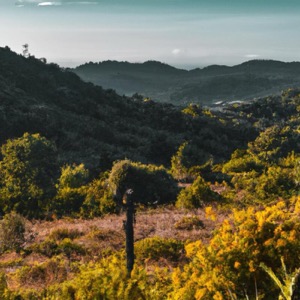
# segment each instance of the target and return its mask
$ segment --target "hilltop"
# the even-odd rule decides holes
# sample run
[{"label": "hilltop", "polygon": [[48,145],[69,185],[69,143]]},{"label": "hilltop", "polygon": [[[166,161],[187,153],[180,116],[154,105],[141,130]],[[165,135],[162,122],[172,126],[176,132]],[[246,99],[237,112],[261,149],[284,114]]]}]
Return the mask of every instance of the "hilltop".
[{"label": "hilltop", "polygon": [[120,94],[130,95],[138,93],[157,101],[183,105],[191,102],[201,104],[209,105],[214,102],[222,100],[247,100],[256,97],[262,97],[271,94],[278,94],[284,89],[300,86],[300,62],[294,62],[287,63],[273,60],[252,60],[232,67],[220,65],[212,65],[201,69],[197,68],[189,71],[175,68],[166,64],[155,61],[149,61],[142,63],[135,63],[111,61],[105,61],[97,63],[90,62],[79,66],[72,70],[84,80],[104,87],[113,89]]}]

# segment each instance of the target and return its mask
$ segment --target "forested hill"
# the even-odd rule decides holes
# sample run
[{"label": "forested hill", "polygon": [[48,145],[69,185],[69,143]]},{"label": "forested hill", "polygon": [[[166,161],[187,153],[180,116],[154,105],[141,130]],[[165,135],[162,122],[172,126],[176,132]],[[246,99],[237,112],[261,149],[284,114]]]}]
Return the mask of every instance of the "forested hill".
[{"label": "forested hill", "polygon": [[282,89],[300,86],[300,63],[296,62],[286,63],[278,61],[268,60],[253,60],[232,67],[215,65],[209,66],[199,70],[199,68],[189,71],[178,69],[162,63],[154,61],[150,61],[143,63],[134,63],[111,61],[107,61],[96,63],[87,63],[72,70],[85,81],[89,81],[101,86],[114,89],[120,94],[131,95],[137,92],[156,101],[165,102],[170,102],[174,104],[186,104],[190,102],[206,104],[221,100],[238,100],[266,96],[270,94],[279,94]]},{"label": "forested hill", "polygon": [[60,163],[83,163],[89,168],[106,170],[110,168],[113,161],[126,158],[139,162],[170,165],[171,158],[184,142],[188,142],[185,152],[188,165],[201,165],[213,158],[215,163],[228,159],[235,149],[246,147],[247,143],[257,137],[260,131],[279,122],[284,122],[297,113],[293,98],[298,92],[290,92],[285,96],[266,98],[252,104],[222,107],[223,111],[212,112],[197,105],[190,105],[186,107],[177,107],[170,104],[154,102],[137,95],[131,98],[120,96],[112,90],[107,90],[89,83],[85,83],[76,74],[60,69],[56,64],[47,64],[33,57],[26,58],[11,51],[7,48],[0,48],[0,143],[2,144],[8,139],[22,136],[24,132],[38,133],[55,142],[58,149]]},{"label": "forested hill", "polygon": [[[217,119],[205,114],[198,108],[200,117],[196,118],[187,113],[182,113],[182,109],[169,104],[162,104],[148,101],[137,95],[133,98],[122,97],[111,90],[105,90],[90,83],[85,83],[74,73],[61,70],[56,64],[47,64],[33,57],[26,58],[11,51],[7,48],[0,48],[0,126],[1,130],[0,143],[4,143],[7,139],[21,136],[24,132],[39,133],[56,143],[61,163],[84,163],[89,167],[107,169],[114,160],[128,158],[137,161],[168,165],[172,156],[185,140],[192,140],[197,133],[197,144],[202,145],[199,152],[197,146],[193,151],[198,151],[198,156],[201,161],[206,161],[212,155],[218,160],[228,157],[235,148],[240,147],[246,143],[240,132],[247,130],[251,133],[246,138],[252,138],[256,133],[250,128],[244,128],[222,123]],[[218,148],[221,142],[224,149]]]}]

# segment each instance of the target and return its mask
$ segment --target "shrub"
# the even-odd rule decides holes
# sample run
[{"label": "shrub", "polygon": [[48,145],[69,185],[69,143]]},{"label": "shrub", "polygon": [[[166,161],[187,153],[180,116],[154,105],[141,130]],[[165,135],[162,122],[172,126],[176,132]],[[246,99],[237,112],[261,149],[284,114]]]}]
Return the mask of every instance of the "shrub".
[{"label": "shrub", "polygon": [[152,238],[147,238],[143,240],[136,242],[135,247],[135,255],[138,260],[144,260],[148,259],[159,260],[160,258],[164,258],[171,261],[176,262],[178,261],[184,252],[184,244],[180,241],[173,239],[165,239],[158,237],[154,237]]},{"label": "shrub", "polygon": [[52,239],[46,239],[46,240],[40,243],[35,243],[28,248],[29,251],[40,253],[48,257],[52,257],[53,255],[57,254],[57,243]]},{"label": "shrub", "polygon": [[40,287],[44,285],[49,285],[55,283],[62,282],[67,279],[68,274],[65,261],[58,257],[57,257],[43,263],[30,266],[24,266],[16,271],[15,277],[21,285],[37,285]]},{"label": "shrub", "polygon": [[112,192],[108,189],[107,184],[108,172],[101,174],[99,179],[96,179],[87,186],[86,194],[85,199],[80,210],[80,215],[86,218],[90,218],[116,212],[116,204],[113,198]]},{"label": "shrub", "polygon": [[20,215],[14,212],[7,214],[2,218],[4,219],[0,221],[0,252],[3,252],[9,250],[14,250],[18,252],[20,251],[25,241],[25,219]]},{"label": "shrub", "polygon": [[57,241],[64,240],[62,239],[68,238],[72,240],[79,237],[83,235],[83,233],[77,229],[59,228],[57,229],[52,231],[49,236],[50,239],[53,239]]},{"label": "shrub", "polygon": [[79,188],[85,184],[86,184],[89,176],[89,173],[87,169],[86,170],[83,164],[78,165],[72,164],[74,165],[65,165],[65,166],[61,168],[61,175],[59,179],[58,188],[61,189],[68,187],[72,189]]},{"label": "shrub", "polygon": [[177,198],[176,205],[176,207],[181,208],[188,208],[186,209],[197,208],[202,207],[205,202],[208,202],[217,200],[221,197],[219,195],[211,190],[208,184],[204,180],[200,175],[193,183],[192,185],[182,190],[179,194]]},{"label": "shrub", "polygon": [[185,216],[180,220],[175,223],[175,229],[181,230],[185,230],[200,229],[204,228],[204,225],[202,221],[196,216]]},{"label": "shrub", "polygon": [[124,257],[119,254],[115,254],[104,258],[98,262],[85,265],[80,267],[80,272],[70,280],[66,281],[61,284],[54,285],[47,289],[47,299],[62,299],[66,300],[79,299],[120,299],[124,300],[147,299],[156,300],[167,299],[167,295],[170,288],[171,277],[168,269],[164,268],[156,268],[148,275],[144,268],[135,266],[130,278],[128,276],[126,266],[124,262]]},{"label": "shrub", "polygon": [[80,245],[71,241],[71,239],[67,238],[65,238],[58,246],[58,250],[57,248],[58,253],[61,253],[65,255],[69,258],[71,258],[72,255],[78,255],[83,254],[85,253],[85,249]]},{"label": "shrub", "polygon": [[56,241],[52,238],[47,239],[41,243],[32,245],[30,248],[31,251],[37,252],[49,257],[51,257],[55,255],[62,254],[66,255],[69,258],[74,255],[78,255],[83,254],[85,253],[85,249],[80,245],[76,243],[75,243],[69,238],[64,238],[64,239],[60,241]]},{"label": "shrub", "polygon": [[1,272],[0,273],[0,299],[4,299],[5,292],[7,288],[7,285],[5,273]]}]

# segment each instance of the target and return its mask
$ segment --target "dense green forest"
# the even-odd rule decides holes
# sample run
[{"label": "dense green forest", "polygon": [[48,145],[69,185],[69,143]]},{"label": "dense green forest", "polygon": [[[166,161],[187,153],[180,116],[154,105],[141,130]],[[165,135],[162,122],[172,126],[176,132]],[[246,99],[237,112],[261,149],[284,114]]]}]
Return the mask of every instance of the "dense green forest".
[{"label": "dense green forest", "polygon": [[[127,97],[83,81],[74,73],[31,56],[26,58],[13,52],[7,47],[0,49],[0,135],[1,149],[0,174],[0,299],[215,299],[293,299],[300,290],[300,241],[300,89],[286,89],[281,94],[240,103],[235,103],[209,108],[194,104],[179,106],[157,102],[138,94]],[[126,271],[124,220],[124,193],[131,188],[136,210],[135,239],[135,264],[131,275]]]}]

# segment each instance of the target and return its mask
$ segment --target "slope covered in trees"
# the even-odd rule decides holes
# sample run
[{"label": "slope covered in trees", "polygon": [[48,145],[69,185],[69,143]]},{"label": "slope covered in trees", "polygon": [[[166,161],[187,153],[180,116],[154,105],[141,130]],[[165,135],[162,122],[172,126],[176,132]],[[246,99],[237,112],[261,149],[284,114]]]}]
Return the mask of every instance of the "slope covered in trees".
[{"label": "slope covered in trees", "polygon": [[[105,90],[100,87],[81,81],[75,74],[60,69],[56,64],[45,64],[33,57],[25,58],[12,52],[7,48],[0,48],[0,97],[1,101],[0,124],[2,129],[0,137],[0,143],[5,142],[8,138],[19,137],[25,132],[34,133],[39,133],[54,142],[58,149],[59,159],[62,163],[67,162],[85,163],[89,167],[107,169],[115,159],[128,158],[137,161],[163,164],[167,165],[179,146],[186,140],[193,139],[196,132],[199,139],[208,140],[216,145],[221,141],[224,146],[223,152],[219,153],[212,151],[212,147],[207,145],[208,149],[203,149],[203,161],[212,154],[217,160],[228,158],[233,150],[245,144],[245,139],[241,134],[245,129],[230,122],[225,124],[199,110],[196,118],[188,113],[182,113],[182,109],[169,104],[159,104],[137,95],[131,98],[121,97],[111,90]],[[253,130],[249,129],[246,141],[256,134]]]}]

